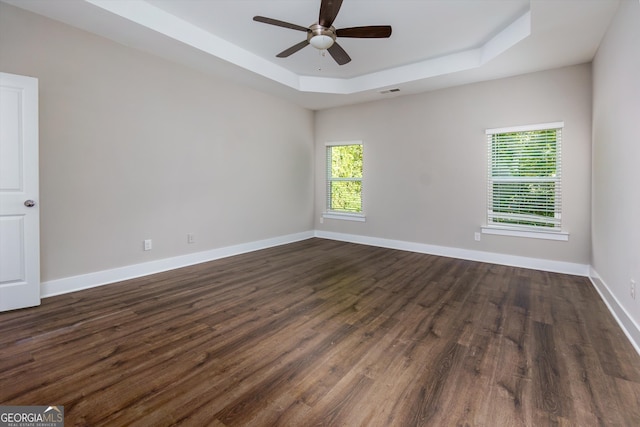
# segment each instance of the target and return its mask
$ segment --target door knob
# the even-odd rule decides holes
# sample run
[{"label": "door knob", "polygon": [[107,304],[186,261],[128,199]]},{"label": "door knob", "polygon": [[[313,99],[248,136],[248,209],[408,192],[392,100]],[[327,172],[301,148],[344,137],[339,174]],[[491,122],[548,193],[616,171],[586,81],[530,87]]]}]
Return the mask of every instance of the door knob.
[{"label": "door knob", "polygon": [[24,203],[25,206],[30,208],[31,207],[35,206],[35,202],[34,201],[29,199],[28,201],[27,199]]}]

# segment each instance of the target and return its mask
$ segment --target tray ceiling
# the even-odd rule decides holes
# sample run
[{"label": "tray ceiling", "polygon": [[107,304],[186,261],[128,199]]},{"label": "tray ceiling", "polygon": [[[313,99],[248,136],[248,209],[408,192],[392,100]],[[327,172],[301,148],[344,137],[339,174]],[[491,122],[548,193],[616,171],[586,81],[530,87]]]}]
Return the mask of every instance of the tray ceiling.
[{"label": "tray ceiling", "polygon": [[254,22],[252,16],[261,15],[307,27],[317,21],[320,0],[2,0],[8,3],[63,22],[116,41],[287,99],[311,109],[320,109],[437,89],[457,85],[588,62],[593,58],[599,43],[618,5],[616,0],[345,0],[334,23],[336,28],[370,25],[392,25],[393,33],[389,39],[337,39],[352,58],[350,63],[339,67],[329,55],[308,46],[287,58],[276,58],[277,53],[305,39],[303,32]]}]

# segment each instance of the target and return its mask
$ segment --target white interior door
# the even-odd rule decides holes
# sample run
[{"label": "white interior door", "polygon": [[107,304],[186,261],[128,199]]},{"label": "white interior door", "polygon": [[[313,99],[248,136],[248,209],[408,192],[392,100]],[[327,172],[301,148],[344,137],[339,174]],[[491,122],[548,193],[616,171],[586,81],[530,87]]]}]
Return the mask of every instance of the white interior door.
[{"label": "white interior door", "polygon": [[38,192],[38,83],[36,78],[0,73],[0,311],[40,305],[39,219]]}]

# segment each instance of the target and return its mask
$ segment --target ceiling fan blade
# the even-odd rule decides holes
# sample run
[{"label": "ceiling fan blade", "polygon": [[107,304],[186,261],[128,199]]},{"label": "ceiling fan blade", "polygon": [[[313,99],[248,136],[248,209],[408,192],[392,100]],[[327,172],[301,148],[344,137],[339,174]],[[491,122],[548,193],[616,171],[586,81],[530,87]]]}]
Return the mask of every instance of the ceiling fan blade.
[{"label": "ceiling fan blade", "polygon": [[339,65],[343,65],[351,61],[351,59],[344,49],[337,43],[334,42],[332,46],[327,49],[330,54],[333,58]]},{"label": "ceiling fan blade", "polygon": [[307,46],[310,43],[306,40],[303,41],[281,52],[277,55],[276,56],[280,58],[284,58],[289,56]]},{"label": "ceiling fan blade", "polygon": [[261,16],[254,16],[253,20],[259,22],[272,25],[301,31],[308,32],[309,30],[308,28],[298,25],[274,19]]},{"label": "ceiling fan blade", "polygon": [[382,26],[368,26],[345,28],[336,30],[336,36],[340,37],[363,38],[387,38],[391,36],[392,30],[391,26],[384,25]]},{"label": "ceiling fan blade", "polygon": [[342,0],[322,0],[321,3],[318,24],[326,28],[331,27],[333,23],[336,18],[342,4]]}]

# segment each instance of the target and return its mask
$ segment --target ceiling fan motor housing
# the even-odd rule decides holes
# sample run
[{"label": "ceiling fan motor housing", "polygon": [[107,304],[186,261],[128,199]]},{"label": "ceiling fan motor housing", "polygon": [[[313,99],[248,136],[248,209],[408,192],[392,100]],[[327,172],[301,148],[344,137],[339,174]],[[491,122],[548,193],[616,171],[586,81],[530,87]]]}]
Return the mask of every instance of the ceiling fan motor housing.
[{"label": "ceiling fan motor housing", "polygon": [[336,29],[332,26],[327,28],[319,24],[314,24],[309,27],[309,31],[307,34],[307,41],[315,48],[320,50],[324,50],[330,48],[334,44],[336,37]]}]

